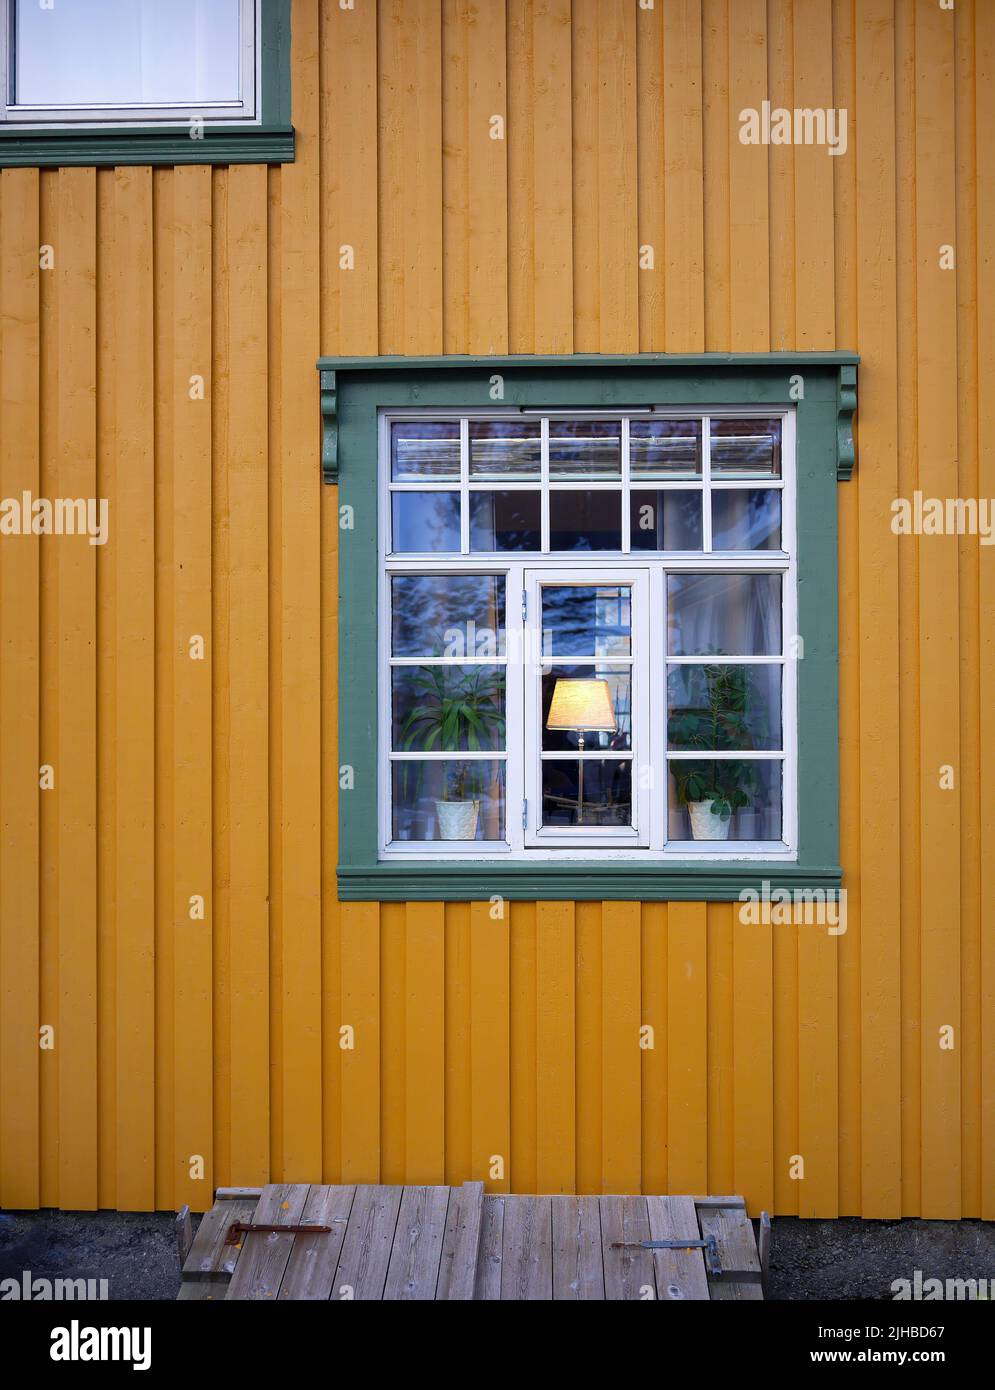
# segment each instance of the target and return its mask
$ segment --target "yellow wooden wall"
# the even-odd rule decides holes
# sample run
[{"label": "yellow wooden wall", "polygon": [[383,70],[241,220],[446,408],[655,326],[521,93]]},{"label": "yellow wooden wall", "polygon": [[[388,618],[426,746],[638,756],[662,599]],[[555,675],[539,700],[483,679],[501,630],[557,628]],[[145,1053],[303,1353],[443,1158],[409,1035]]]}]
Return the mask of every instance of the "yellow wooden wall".
[{"label": "yellow wooden wall", "polygon": [[[6,170],[0,177],[0,495],[107,496],[113,539],[101,550],[74,539],[0,539],[0,1202],[7,1207],[204,1208],[215,1185],[284,1180],[462,1181],[505,1159],[495,1190],[745,1192],[752,1208],[815,1216],[995,1216],[995,553],[972,538],[895,538],[888,508],[895,495],[995,496],[995,3],[973,0],[765,0],[354,0],[294,0],[293,99],[298,161],[282,168]],[[477,904],[336,904],[336,492],[318,483],[318,354],[830,350],[861,351],[857,475],[841,489],[842,848],[850,929],[837,940],[812,927],[739,927],[730,904],[516,904],[502,923]],[[784,106],[847,107],[850,149],[742,147],[737,113],[766,99]],[[39,765],[53,765],[55,790],[38,791]],[[191,635],[206,638],[206,661],[188,658]],[[942,244],[956,246],[956,270],[939,269]],[[506,116],[506,139],[489,139],[490,116]],[[355,1050],[339,1050],[340,1025],[356,1029]],[[655,1049],[638,1049],[640,1025],[655,1028]],[[939,790],[942,764],[955,767],[955,790]],[[38,1049],[41,1024],[54,1026],[55,1048]],[[654,247],[655,269],[638,269],[641,245]],[[789,1177],[791,1156],[805,1157],[805,1181]],[[205,921],[189,919],[194,894],[206,899]],[[956,1026],[955,1050],[938,1047],[945,1024]]]}]

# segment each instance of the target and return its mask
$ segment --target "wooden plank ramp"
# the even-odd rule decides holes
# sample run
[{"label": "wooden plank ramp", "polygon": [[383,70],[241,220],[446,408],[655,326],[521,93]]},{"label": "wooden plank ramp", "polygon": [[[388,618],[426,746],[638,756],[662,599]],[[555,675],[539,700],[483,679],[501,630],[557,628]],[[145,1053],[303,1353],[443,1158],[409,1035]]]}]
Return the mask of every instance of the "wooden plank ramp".
[{"label": "wooden plank ramp", "polygon": [[[504,1301],[589,1300],[691,1301],[763,1299],[762,1258],[741,1196],[544,1195],[486,1195],[481,1181],[458,1186],[285,1185],[219,1189],[214,1207],[203,1217],[183,1261],[180,1300],[335,1300]],[[769,1219],[761,1219],[764,1254],[769,1248]],[[253,1225],[275,1228],[256,1232],[238,1229]]]}]

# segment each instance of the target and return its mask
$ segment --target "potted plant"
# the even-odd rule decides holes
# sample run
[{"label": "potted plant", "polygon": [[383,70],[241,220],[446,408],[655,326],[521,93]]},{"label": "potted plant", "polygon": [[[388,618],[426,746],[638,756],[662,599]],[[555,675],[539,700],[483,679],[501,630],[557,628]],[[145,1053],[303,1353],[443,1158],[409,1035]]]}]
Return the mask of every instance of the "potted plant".
[{"label": "potted plant", "polygon": [[[399,746],[407,752],[416,746],[419,751],[473,752],[487,750],[503,740],[505,727],[503,674],[489,667],[426,666],[414,669],[409,680],[418,702],[407,712],[399,732]],[[461,760],[443,764],[443,797],[434,799],[440,840],[473,840],[476,836],[488,769],[482,762]],[[416,787],[420,787],[425,765],[419,763],[415,771]]]},{"label": "potted plant", "polygon": [[[748,668],[712,663],[687,669],[689,693],[693,702],[673,710],[668,723],[668,736],[671,747],[717,751],[751,749],[758,720],[750,712]],[[751,805],[760,785],[755,760],[723,759],[673,760],[670,765],[679,804],[687,806],[694,840],[728,840],[733,812]]]}]

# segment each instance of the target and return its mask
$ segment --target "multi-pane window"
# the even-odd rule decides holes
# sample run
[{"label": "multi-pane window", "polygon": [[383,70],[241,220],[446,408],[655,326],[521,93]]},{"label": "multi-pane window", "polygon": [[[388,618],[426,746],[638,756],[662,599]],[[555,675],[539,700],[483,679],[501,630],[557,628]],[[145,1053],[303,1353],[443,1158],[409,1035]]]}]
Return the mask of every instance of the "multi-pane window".
[{"label": "multi-pane window", "polygon": [[663,410],[620,413],[383,414],[381,421],[381,851],[384,856],[646,857],[795,857],[796,787],[794,629],[793,414],[739,408],[707,415]]},{"label": "multi-pane window", "polygon": [[195,116],[216,121],[255,120],[258,115],[258,7],[254,0],[74,0],[42,5],[36,0],[5,0],[0,45],[6,87],[3,97],[3,119],[23,124],[179,122]]}]

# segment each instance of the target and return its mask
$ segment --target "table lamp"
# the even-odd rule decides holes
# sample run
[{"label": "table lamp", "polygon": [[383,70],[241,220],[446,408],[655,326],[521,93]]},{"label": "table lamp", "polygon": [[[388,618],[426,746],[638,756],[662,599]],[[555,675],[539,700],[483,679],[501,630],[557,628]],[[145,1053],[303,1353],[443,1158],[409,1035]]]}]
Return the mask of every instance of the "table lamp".
[{"label": "table lamp", "polygon": [[[616,732],[617,725],[607,679],[575,679],[557,678],[546,722],[547,729],[574,732],[578,734],[578,751],[584,753],[584,732],[595,731]],[[581,756],[578,769],[578,824],[583,824],[584,760]]]}]

